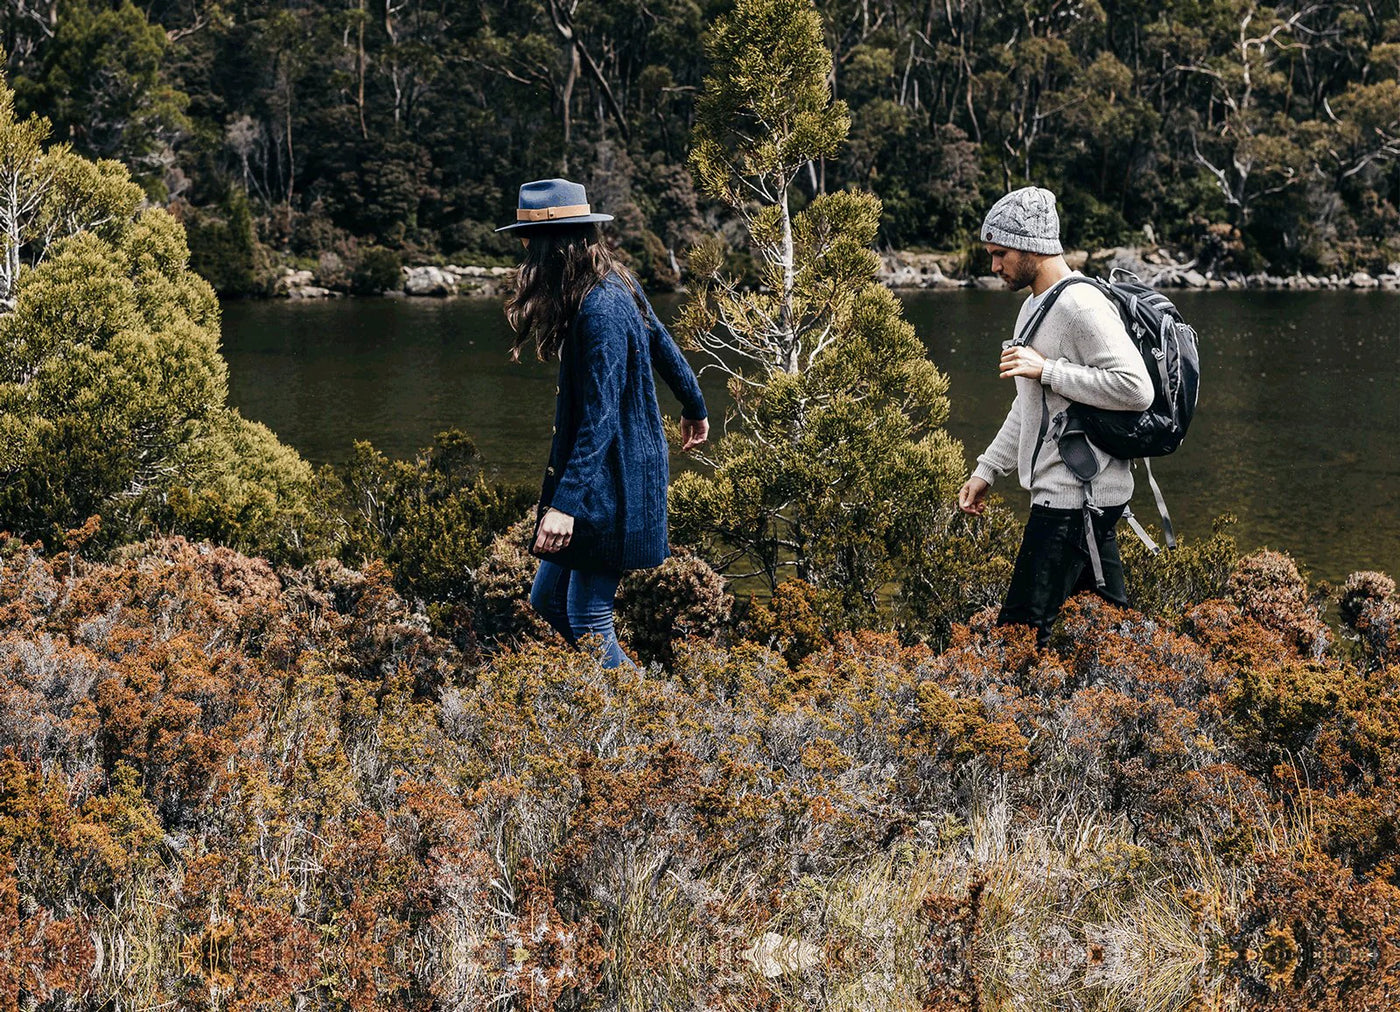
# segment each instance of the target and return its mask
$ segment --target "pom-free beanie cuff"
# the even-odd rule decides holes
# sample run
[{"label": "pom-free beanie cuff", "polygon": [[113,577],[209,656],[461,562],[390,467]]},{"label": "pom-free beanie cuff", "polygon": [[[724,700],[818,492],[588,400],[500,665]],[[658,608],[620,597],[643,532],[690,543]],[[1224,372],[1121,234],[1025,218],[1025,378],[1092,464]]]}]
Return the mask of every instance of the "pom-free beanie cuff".
[{"label": "pom-free beanie cuff", "polygon": [[1022,235],[997,226],[988,224],[983,226],[982,242],[1003,246],[1012,249],[1047,255],[1056,255],[1064,252],[1060,239]]}]

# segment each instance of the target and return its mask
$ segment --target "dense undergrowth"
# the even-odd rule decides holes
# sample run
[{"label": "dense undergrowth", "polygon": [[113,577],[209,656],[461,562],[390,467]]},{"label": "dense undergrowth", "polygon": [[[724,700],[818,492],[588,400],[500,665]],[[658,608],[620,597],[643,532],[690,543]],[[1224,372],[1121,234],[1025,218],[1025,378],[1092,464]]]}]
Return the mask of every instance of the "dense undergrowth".
[{"label": "dense undergrowth", "polygon": [[[444,637],[398,594],[382,564],[354,571],[333,560],[277,571],[264,561],[181,539],[146,542],[99,562],[81,558],[77,535],[68,554],[7,540],[0,562],[0,1009],[880,1009],[1115,1008],[1392,1009],[1400,992],[1400,899],[1395,786],[1400,745],[1400,602],[1388,577],[1359,573],[1338,593],[1335,629],[1289,558],[1265,551],[1236,560],[1219,537],[1161,567],[1140,559],[1133,576],[1156,616],[1077,598],[1049,649],[1038,653],[1028,632],[991,627],[987,611],[956,627],[942,652],[877,633],[826,633],[798,584],[758,609],[737,609],[693,557],[671,561],[623,602],[630,636],[667,664],[608,672],[532,627],[504,538],[481,574],[481,636]],[[764,636],[780,613],[801,635]]]}]

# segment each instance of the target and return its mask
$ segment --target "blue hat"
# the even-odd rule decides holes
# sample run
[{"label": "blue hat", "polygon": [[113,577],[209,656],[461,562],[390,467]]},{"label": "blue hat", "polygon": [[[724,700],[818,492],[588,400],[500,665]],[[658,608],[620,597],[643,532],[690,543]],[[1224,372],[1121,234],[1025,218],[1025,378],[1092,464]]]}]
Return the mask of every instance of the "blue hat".
[{"label": "blue hat", "polygon": [[522,185],[519,190],[517,222],[494,230],[500,232],[545,225],[612,221],[613,215],[592,213],[584,185],[557,178],[530,182]]}]

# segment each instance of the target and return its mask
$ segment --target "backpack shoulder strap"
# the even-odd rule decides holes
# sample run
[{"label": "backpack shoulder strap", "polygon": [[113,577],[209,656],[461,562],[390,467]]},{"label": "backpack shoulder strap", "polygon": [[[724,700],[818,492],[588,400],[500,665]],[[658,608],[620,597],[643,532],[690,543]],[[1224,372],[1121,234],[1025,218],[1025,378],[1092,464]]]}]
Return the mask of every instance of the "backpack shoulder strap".
[{"label": "backpack shoulder strap", "polygon": [[1073,283],[1086,283],[1098,287],[1098,283],[1093,279],[1078,274],[1058,281],[1047,293],[1044,300],[1023,329],[1013,340],[1013,346],[1026,346],[1031,342],[1043,321],[1060,296]]}]

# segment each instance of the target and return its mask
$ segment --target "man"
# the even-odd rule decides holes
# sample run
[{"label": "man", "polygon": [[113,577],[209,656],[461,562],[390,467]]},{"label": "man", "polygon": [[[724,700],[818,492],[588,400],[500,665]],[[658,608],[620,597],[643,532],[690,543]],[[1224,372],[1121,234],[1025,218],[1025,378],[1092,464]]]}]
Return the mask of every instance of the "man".
[{"label": "man", "polygon": [[[998,623],[1034,626],[1041,647],[1064,602],[1075,592],[1093,589],[1115,604],[1128,604],[1114,529],[1134,491],[1130,463],[1093,450],[1101,469],[1093,481],[1093,509],[1086,511],[1086,486],[1062,461],[1051,424],[1042,440],[1043,415],[1054,421],[1073,402],[1108,409],[1140,411],[1151,405],[1154,392],[1140,355],[1128,337],[1115,306],[1091,284],[1069,284],[1057,296],[1028,343],[1005,342],[1000,361],[1000,377],[1014,380],[1017,395],[999,432],[958,494],[962,510],[981,515],[992,482],[1017,469],[1021,486],[1031,492],[1031,512]],[[1039,187],[1024,187],[1002,197],[987,214],[980,234],[996,275],[1012,290],[1032,290],[1020,310],[1014,335],[1021,335],[1053,288],[1080,272],[1071,270],[1063,257],[1054,193]],[[1096,587],[1085,529],[1085,512],[1092,514],[1092,533],[1101,560],[1104,586]]]}]

